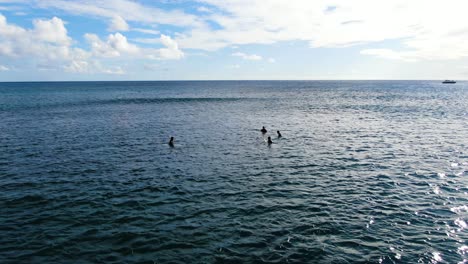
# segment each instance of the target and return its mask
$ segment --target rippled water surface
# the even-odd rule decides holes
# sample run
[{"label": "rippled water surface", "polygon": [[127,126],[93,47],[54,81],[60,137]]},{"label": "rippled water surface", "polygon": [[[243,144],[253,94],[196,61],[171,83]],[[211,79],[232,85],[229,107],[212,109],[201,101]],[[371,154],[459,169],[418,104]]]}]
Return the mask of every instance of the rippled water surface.
[{"label": "rippled water surface", "polygon": [[[397,81],[253,82],[114,82],[64,83],[0,83],[0,263],[358,263],[468,263],[468,82],[444,85],[434,81]],[[175,136],[175,145],[172,149],[167,143],[171,136]],[[263,125],[269,130],[265,137],[258,131]],[[266,142],[267,135],[275,142],[269,147]],[[284,138],[277,139],[276,130],[280,130]]]}]

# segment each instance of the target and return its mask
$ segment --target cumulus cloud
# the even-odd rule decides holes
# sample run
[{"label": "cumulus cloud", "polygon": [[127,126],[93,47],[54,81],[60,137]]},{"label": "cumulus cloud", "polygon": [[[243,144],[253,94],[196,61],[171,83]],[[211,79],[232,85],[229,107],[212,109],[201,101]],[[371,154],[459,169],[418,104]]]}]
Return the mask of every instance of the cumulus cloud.
[{"label": "cumulus cloud", "polygon": [[43,20],[37,19],[33,21],[34,31],[33,33],[38,40],[41,41],[58,44],[59,45],[67,46],[70,44],[71,38],[67,35],[67,31],[65,27],[64,22],[60,19],[56,17],[51,18],[53,19],[47,20]]},{"label": "cumulus cloud", "polygon": [[116,50],[107,42],[102,41],[99,37],[95,34],[86,33],[84,36],[88,43],[90,44],[93,55],[101,57],[116,57],[120,56],[120,52]]},{"label": "cumulus cloud", "polygon": [[129,26],[127,23],[121,16],[117,15],[111,19],[108,29],[108,30],[113,32],[118,31],[127,31],[129,30]]},{"label": "cumulus cloud", "polygon": [[161,42],[166,48],[163,48],[159,49],[159,54],[161,58],[168,59],[180,59],[184,57],[184,53],[180,50],[178,45],[177,42],[168,36],[162,34],[160,38]]},{"label": "cumulus cloud", "polygon": [[254,54],[247,54],[240,52],[235,52],[237,53],[233,53],[232,56],[241,57],[242,59],[249,60],[262,60],[262,57],[258,55]]},{"label": "cumulus cloud", "polygon": [[126,37],[119,33],[108,35],[107,41],[102,41],[96,34],[85,34],[85,38],[91,46],[92,51],[95,56],[110,58],[128,55],[132,55],[134,57],[152,59],[180,59],[184,57],[183,51],[179,49],[177,42],[170,37],[162,34],[159,39],[154,39],[154,43],[160,43],[166,47],[158,49],[152,48],[141,48],[133,44],[129,43]]},{"label": "cumulus cloud", "polygon": [[3,71],[8,71],[11,69],[9,67],[2,65],[0,65],[0,72]]},{"label": "cumulus cloud", "polygon": [[84,72],[88,71],[88,60],[91,54],[82,49],[72,47],[72,39],[68,35],[64,22],[60,18],[54,17],[48,20],[37,19],[33,21],[33,28],[27,29],[8,23],[4,16],[0,14],[0,56],[15,58],[27,58],[31,61],[39,61],[41,66],[37,69],[57,69],[61,68],[70,72]]},{"label": "cumulus cloud", "polygon": [[139,48],[135,45],[128,42],[126,37],[119,33],[115,33],[117,34],[112,34],[108,36],[107,45],[108,43],[109,47],[120,53],[135,54],[139,52]]},{"label": "cumulus cloud", "polygon": [[[7,22],[6,17],[0,14],[0,57],[4,57],[13,59],[18,58],[26,58],[37,65],[41,65],[40,69],[56,70],[61,69],[67,72],[80,73],[91,73],[98,72],[110,74],[124,74],[125,72],[122,68],[116,67],[107,68],[100,65],[99,59],[103,59],[108,60],[117,57],[148,59],[179,59],[184,57],[184,53],[179,48],[177,42],[170,37],[162,34],[158,41],[163,47],[158,49],[154,48],[142,48],[129,42],[125,36],[120,33],[110,34],[103,41],[98,35],[86,33],[84,36],[90,46],[89,50],[73,47],[74,41],[68,34],[64,21],[57,17],[49,19],[34,19],[31,30]],[[7,66],[2,66],[1,71],[7,70]]]},{"label": "cumulus cloud", "polygon": [[71,47],[72,39],[68,36],[64,23],[60,18],[54,17],[49,20],[42,20],[38,19],[33,21],[33,29],[27,29],[8,23],[5,17],[0,14],[0,56],[15,57],[22,57],[31,56],[45,60],[65,60],[86,56],[85,52],[80,49]]}]

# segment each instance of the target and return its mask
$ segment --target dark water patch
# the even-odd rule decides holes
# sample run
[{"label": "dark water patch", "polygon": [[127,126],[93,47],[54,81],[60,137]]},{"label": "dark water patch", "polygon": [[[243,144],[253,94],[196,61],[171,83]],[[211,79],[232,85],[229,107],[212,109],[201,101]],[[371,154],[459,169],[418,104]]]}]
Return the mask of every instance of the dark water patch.
[{"label": "dark water patch", "polygon": [[[177,98],[120,98],[100,100],[72,101],[74,102],[61,103],[43,104],[40,102],[34,105],[25,105],[2,109],[5,111],[12,111],[29,110],[40,109],[43,111],[64,111],[70,109],[96,107],[103,107],[107,105],[124,106],[143,106],[149,104],[184,104],[188,105],[197,104],[216,103],[220,104],[238,102],[244,100],[261,100],[254,98],[227,98],[197,97],[181,97]],[[67,113],[59,112],[54,112],[54,115],[61,115],[65,117]]]},{"label": "dark water patch", "polygon": [[41,195],[28,195],[21,197],[17,198],[9,199],[3,202],[4,207],[22,207],[20,206],[28,207],[42,205],[49,203],[49,200],[45,197]]}]

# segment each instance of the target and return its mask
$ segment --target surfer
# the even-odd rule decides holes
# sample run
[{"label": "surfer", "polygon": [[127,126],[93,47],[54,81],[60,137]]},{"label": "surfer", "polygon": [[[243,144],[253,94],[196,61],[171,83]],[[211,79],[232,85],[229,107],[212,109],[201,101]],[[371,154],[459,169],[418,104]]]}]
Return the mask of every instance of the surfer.
[{"label": "surfer", "polygon": [[170,147],[174,147],[174,143],[173,140],[174,142],[174,137],[171,137],[169,143],[168,143]]},{"label": "surfer", "polygon": [[263,126],[261,130],[261,131],[263,134],[267,133],[267,131],[265,127]]},{"label": "surfer", "polygon": [[273,143],[270,136],[269,136],[267,141],[268,145],[271,145]]},{"label": "surfer", "polygon": [[279,130],[277,131],[278,137],[279,138],[283,137],[282,136]]}]

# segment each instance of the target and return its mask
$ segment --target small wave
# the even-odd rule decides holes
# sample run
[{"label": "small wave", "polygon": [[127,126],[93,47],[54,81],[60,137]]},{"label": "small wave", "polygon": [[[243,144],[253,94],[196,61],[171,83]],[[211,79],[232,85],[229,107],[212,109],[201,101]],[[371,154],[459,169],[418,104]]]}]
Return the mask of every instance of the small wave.
[{"label": "small wave", "polygon": [[43,204],[48,203],[49,200],[46,198],[40,195],[26,195],[24,196],[19,198],[13,199],[10,200],[5,203],[7,207],[9,206],[14,207],[12,206],[28,205],[32,205]]},{"label": "small wave", "polygon": [[111,105],[134,105],[157,104],[166,104],[189,103],[222,103],[233,102],[250,99],[255,99],[253,98],[240,98],[232,97],[234,98],[224,97],[183,97],[179,98],[175,97],[173,98],[118,98],[99,100],[92,100],[71,102],[54,104],[49,104],[29,106],[21,106],[4,110],[10,110],[15,111],[23,109],[49,109],[64,108],[75,107],[88,106]]},{"label": "small wave", "polygon": [[201,102],[199,103],[218,102],[223,102],[238,101],[246,98],[225,98],[203,97],[188,97],[180,98],[174,97],[176,98],[120,98],[107,100],[93,101],[90,103],[95,104],[147,104],[170,103],[194,103]]}]

